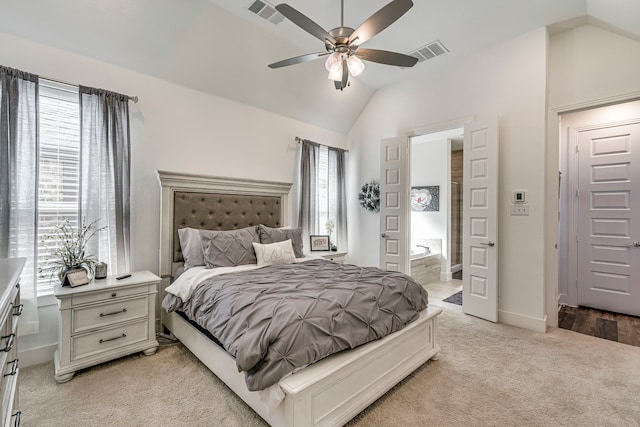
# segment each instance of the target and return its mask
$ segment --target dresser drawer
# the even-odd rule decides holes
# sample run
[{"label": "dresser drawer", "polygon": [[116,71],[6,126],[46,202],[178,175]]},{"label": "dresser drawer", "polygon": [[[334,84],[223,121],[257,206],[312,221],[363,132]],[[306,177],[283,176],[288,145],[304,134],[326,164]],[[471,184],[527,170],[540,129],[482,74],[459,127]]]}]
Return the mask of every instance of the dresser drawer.
[{"label": "dresser drawer", "polygon": [[10,425],[5,423],[12,418],[10,416],[14,413],[13,409],[15,405],[15,400],[17,393],[19,369],[18,368],[18,362],[14,363],[12,359],[2,370],[2,378],[0,392],[1,392],[2,406],[2,417],[5,422],[3,425]]},{"label": "dresser drawer", "polygon": [[148,296],[124,300],[117,300],[104,304],[72,309],[72,333],[76,333],[90,330],[142,317],[148,317]]},{"label": "dresser drawer", "polygon": [[149,319],[146,318],[141,321],[125,325],[71,337],[71,360],[76,360],[106,352],[133,344],[149,340]]},{"label": "dresser drawer", "polygon": [[130,287],[122,288],[100,291],[98,292],[74,294],[71,299],[71,303],[73,306],[90,303],[99,302],[103,302],[107,300],[128,296],[147,293],[149,289],[149,285],[142,285]]}]

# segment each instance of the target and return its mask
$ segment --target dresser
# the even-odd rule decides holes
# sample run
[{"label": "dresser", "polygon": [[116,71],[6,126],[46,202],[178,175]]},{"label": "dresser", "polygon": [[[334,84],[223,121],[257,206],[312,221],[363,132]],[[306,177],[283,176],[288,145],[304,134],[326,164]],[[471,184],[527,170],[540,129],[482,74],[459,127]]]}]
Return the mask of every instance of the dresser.
[{"label": "dresser", "polygon": [[130,277],[119,280],[114,277],[98,280],[93,280],[89,284],[72,288],[57,285],[54,289],[60,312],[59,323],[58,348],[54,356],[56,382],[62,383],[70,380],[77,370],[141,351],[150,356],[156,352],[158,345],[155,332],[156,298],[160,278],[148,271],[133,272]]},{"label": "dresser", "polygon": [[19,280],[27,258],[0,259],[0,363],[2,374],[0,382],[0,389],[2,405],[1,412],[2,426],[18,426],[20,422],[18,391],[19,361],[17,357],[17,342],[18,317],[22,312],[22,306],[19,301]]}]

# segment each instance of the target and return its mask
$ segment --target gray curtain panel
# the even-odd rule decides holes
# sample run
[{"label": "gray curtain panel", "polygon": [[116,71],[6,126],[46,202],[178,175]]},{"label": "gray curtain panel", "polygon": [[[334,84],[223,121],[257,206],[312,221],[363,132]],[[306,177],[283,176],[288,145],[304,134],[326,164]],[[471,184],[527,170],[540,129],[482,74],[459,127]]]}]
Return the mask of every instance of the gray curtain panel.
[{"label": "gray curtain panel", "polygon": [[318,224],[318,216],[317,208],[318,204],[317,175],[320,145],[309,141],[305,140],[300,143],[301,154],[300,159],[300,188],[298,222],[297,226],[302,228],[303,243],[309,245],[309,234],[317,234]]},{"label": "gray curtain panel", "polygon": [[80,204],[81,218],[86,224],[97,221],[96,227],[107,227],[88,243],[88,251],[96,255],[99,260],[107,263],[111,275],[130,271],[130,132],[128,99],[126,95],[80,86],[81,127],[81,199]]},{"label": "gray curtain panel", "polygon": [[336,174],[335,199],[335,213],[336,235],[337,247],[342,250],[347,250],[347,223],[346,186],[346,154],[345,150],[329,148],[329,160],[330,164],[335,163]]},{"label": "gray curtain panel", "polygon": [[10,68],[0,66],[0,258],[25,257],[27,261],[21,277],[21,300],[24,305],[23,314],[20,318],[19,330],[21,335],[38,333],[39,328],[36,291],[37,281],[35,263],[37,252],[37,194],[38,172],[37,104],[38,94],[38,76]]},{"label": "gray curtain panel", "polygon": [[[309,234],[326,234],[325,222],[321,223],[318,213],[319,201],[319,182],[321,173],[326,173],[327,185],[328,217],[334,221],[335,229],[332,235],[332,240],[340,250],[347,250],[347,242],[346,199],[345,186],[346,175],[345,166],[345,157],[346,151],[338,148],[324,146],[307,140],[302,140],[300,150],[300,173],[299,178],[300,184],[298,226],[303,228],[303,242],[309,245]],[[328,167],[326,171],[320,171],[320,162],[321,150],[327,150],[328,162]]]}]

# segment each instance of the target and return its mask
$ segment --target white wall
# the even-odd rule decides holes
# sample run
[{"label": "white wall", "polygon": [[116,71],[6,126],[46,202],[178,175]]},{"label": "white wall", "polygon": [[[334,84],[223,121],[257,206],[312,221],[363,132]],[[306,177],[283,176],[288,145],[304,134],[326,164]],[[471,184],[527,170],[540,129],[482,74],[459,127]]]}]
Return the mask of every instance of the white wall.
[{"label": "white wall", "polygon": [[[155,170],[163,170],[222,176],[289,182],[293,182],[294,152],[290,148],[296,135],[329,145],[345,148],[346,136],[262,110],[186,88],[119,67],[0,33],[1,64],[47,77],[139,96],[139,104],[130,103],[132,154],[131,225],[132,269],[159,272],[159,187]],[[56,342],[57,308],[51,306],[40,308],[41,334],[21,338],[20,352],[39,349],[49,354]],[[39,356],[31,358],[33,362],[39,361]]]},{"label": "white wall", "polygon": [[[459,61],[446,69],[439,68],[437,62],[418,65],[424,67],[433,67],[433,71],[418,78],[389,87],[376,93],[348,135],[350,154],[350,175],[349,196],[352,201],[356,198],[359,184],[372,179],[380,179],[379,166],[379,143],[382,138],[406,135],[419,128],[472,116],[478,119],[499,116],[500,145],[498,239],[499,263],[498,273],[499,287],[499,317],[501,321],[540,330],[545,326],[543,249],[545,152],[546,73],[547,31],[542,28]],[[370,215],[353,205],[349,210],[351,221],[349,227],[349,259],[363,265],[378,265],[379,234],[370,231],[379,229],[379,215]],[[509,212],[510,193],[514,189],[528,189],[530,215],[525,217],[510,217]]]},{"label": "white wall", "polygon": [[[630,39],[592,25],[586,25],[549,37],[549,95],[547,167],[547,181],[548,205],[546,214],[548,227],[546,231],[547,301],[550,317],[556,312],[550,309],[557,305],[558,294],[568,294],[567,273],[561,270],[558,274],[561,265],[566,264],[566,252],[567,242],[558,236],[558,192],[557,172],[559,165],[559,132],[558,113],[601,105],[626,99],[640,98],[640,43]],[[555,251],[556,241],[560,245],[561,251]],[[563,172],[564,181],[571,178]]]},{"label": "white wall", "polygon": [[448,250],[447,233],[449,213],[449,198],[450,160],[450,144],[448,140],[429,140],[428,136],[418,136],[411,139],[411,186],[439,186],[439,211],[411,212],[411,246],[413,247],[417,244],[424,244],[421,239],[441,239],[442,243],[441,249],[443,273],[445,267]]}]

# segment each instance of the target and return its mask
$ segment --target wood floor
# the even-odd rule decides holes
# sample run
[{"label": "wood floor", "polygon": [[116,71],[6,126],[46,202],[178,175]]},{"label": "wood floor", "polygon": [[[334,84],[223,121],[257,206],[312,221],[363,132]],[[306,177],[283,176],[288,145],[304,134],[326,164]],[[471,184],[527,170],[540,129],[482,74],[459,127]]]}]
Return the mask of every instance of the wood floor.
[{"label": "wood floor", "polygon": [[594,309],[583,307],[579,307],[561,306],[558,319],[560,328],[570,330],[584,334],[614,341],[640,347],[640,318]]}]

